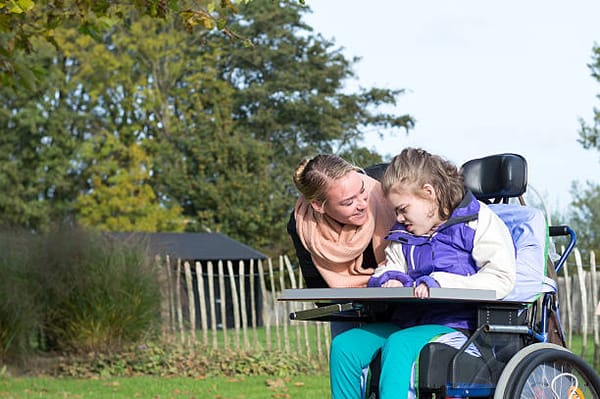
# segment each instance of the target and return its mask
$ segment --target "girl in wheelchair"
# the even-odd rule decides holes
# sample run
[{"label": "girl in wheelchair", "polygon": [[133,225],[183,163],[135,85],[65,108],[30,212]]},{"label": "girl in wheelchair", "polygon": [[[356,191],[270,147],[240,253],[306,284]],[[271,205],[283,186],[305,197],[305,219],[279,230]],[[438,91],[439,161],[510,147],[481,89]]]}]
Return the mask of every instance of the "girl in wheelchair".
[{"label": "girl in wheelchair", "polygon": [[[395,209],[397,221],[386,238],[391,242],[386,251],[386,261],[370,279],[368,285],[385,287],[412,286],[416,297],[425,298],[429,296],[429,287],[455,288],[474,288],[495,290],[497,299],[505,297],[514,287],[516,273],[514,244],[508,228],[496,214],[464,188],[463,177],[456,166],[440,157],[419,149],[407,148],[394,158],[381,179],[384,194]],[[389,323],[371,323],[345,332],[335,337],[332,343],[330,358],[330,374],[333,399],[362,397],[360,387],[362,371],[381,349],[381,373],[379,381],[379,398],[402,398],[408,395],[412,365],[420,350],[434,337],[453,331],[473,331],[475,321],[475,312],[461,303],[435,306],[417,304],[408,311],[404,308],[394,312]]]}]

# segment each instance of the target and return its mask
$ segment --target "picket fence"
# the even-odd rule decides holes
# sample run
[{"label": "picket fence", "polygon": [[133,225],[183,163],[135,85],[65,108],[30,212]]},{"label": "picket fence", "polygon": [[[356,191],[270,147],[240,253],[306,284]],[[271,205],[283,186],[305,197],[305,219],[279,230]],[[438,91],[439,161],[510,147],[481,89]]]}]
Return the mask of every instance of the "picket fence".
[{"label": "picket fence", "polygon": [[[200,347],[241,351],[264,350],[274,350],[312,357],[319,360],[327,360],[331,336],[328,322],[290,321],[289,312],[315,307],[312,303],[277,301],[284,288],[303,288],[303,279],[300,269],[283,254],[275,262],[271,259],[242,261],[192,262],[169,258],[156,258],[161,270],[163,337],[193,350]],[[576,248],[563,268],[558,279],[561,320],[569,346],[574,334],[582,334],[582,356],[588,351],[588,335],[592,334],[594,359],[598,358],[600,347],[598,317],[595,313],[598,300],[598,274],[594,252],[590,253],[589,263],[584,264],[580,252]]]},{"label": "picket fence", "polygon": [[277,301],[284,288],[303,288],[303,278],[299,268],[292,266],[288,256],[279,256],[275,266],[272,259],[240,261],[235,265],[233,261],[201,262],[189,262],[167,257],[163,259],[156,258],[160,267],[162,303],[161,310],[163,337],[167,340],[181,344],[193,351],[199,345],[213,349],[238,350],[274,350],[305,355],[322,361],[328,358],[330,338],[329,322],[290,322],[289,312],[314,307],[311,303],[290,303]]}]

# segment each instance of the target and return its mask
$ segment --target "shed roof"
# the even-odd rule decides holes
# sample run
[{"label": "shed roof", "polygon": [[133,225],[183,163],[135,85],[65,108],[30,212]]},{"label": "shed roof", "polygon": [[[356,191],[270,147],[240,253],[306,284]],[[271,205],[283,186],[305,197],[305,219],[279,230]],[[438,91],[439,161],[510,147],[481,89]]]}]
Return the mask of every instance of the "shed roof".
[{"label": "shed roof", "polygon": [[150,250],[153,255],[167,255],[174,256],[181,259],[198,261],[207,260],[236,260],[259,259],[267,259],[266,255],[221,233],[111,233],[110,235],[120,240],[129,240],[133,239],[147,242]]}]

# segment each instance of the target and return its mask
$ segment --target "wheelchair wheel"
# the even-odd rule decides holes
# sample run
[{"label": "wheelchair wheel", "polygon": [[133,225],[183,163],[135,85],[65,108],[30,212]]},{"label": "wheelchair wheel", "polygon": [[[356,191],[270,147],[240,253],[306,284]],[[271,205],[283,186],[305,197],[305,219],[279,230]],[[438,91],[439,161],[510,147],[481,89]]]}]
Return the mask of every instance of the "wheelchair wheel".
[{"label": "wheelchair wheel", "polygon": [[516,398],[527,399],[600,399],[600,378],[590,365],[582,359],[564,348],[553,344],[534,344],[517,353],[506,366],[501,376],[495,391],[494,399],[512,399]]}]

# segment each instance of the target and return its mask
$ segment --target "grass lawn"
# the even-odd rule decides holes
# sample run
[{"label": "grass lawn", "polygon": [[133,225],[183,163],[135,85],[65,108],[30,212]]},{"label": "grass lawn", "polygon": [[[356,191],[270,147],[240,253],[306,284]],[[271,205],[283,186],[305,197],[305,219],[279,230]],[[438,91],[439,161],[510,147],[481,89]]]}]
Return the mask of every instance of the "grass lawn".
[{"label": "grass lawn", "polygon": [[[124,398],[179,399],[198,399],[202,398],[217,399],[304,399],[321,398],[325,399],[330,397],[328,376],[326,372],[320,375],[310,375],[287,377],[252,376],[240,377],[175,378],[159,377],[132,377],[79,379],[75,378],[19,377],[0,376],[0,399],[31,399],[35,398],[52,399],[119,399]],[[573,341],[570,349],[577,355],[581,354],[582,341],[580,336],[573,336]],[[586,361],[592,365],[593,353],[593,341],[590,336],[587,343]]]},{"label": "grass lawn", "polygon": [[144,377],[98,379],[48,378],[44,377],[34,378],[16,378],[0,377],[0,398],[29,399],[37,398],[50,399],[119,399],[123,398],[180,399],[204,398],[211,399],[263,399],[267,398],[302,399],[325,398],[329,397],[329,386],[328,375],[317,376],[271,377],[260,376],[231,378],[227,377],[213,377],[204,379]]}]

